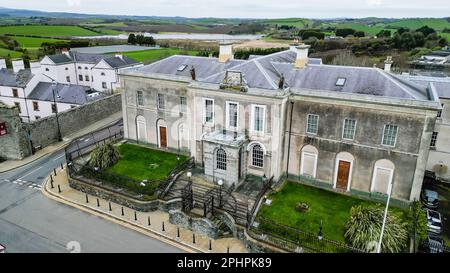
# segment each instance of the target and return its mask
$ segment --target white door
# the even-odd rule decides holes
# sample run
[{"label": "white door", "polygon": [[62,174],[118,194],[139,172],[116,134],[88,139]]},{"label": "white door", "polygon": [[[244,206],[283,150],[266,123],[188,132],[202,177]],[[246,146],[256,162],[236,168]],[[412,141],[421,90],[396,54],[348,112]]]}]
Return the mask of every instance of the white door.
[{"label": "white door", "polygon": [[315,178],[316,176],[317,156],[318,155],[306,152],[302,152],[301,166],[300,170],[300,174],[305,176],[309,176]]}]

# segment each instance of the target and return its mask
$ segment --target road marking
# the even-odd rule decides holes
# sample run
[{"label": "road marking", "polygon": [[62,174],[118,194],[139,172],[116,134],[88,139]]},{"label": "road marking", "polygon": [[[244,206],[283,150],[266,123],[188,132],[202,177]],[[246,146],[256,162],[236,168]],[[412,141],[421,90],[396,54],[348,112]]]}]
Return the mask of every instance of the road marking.
[{"label": "road marking", "polygon": [[11,183],[18,184],[18,182],[16,181],[14,181]]},{"label": "road marking", "polygon": [[87,139],[83,141],[86,142],[87,142],[91,139],[87,138]]},{"label": "road marking", "polygon": [[53,159],[53,161],[55,161],[61,158],[62,157],[66,155],[64,154],[62,154],[62,155],[58,157]]},{"label": "road marking", "polygon": [[16,180],[20,180],[25,177],[29,175],[42,168],[44,167],[42,166],[40,167],[39,167],[22,176],[23,177],[20,177]]}]

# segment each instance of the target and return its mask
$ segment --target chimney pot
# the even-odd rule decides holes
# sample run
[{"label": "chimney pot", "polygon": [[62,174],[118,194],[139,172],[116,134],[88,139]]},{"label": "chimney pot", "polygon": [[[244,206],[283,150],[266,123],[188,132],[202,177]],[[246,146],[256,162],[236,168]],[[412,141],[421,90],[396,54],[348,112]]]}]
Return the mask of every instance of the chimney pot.
[{"label": "chimney pot", "polygon": [[301,44],[301,45],[296,46],[296,51],[297,55],[296,58],[295,67],[301,69],[305,67],[308,62],[308,51],[310,47],[310,46],[305,44]]},{"label": "chimney pot", "polygon": [[385,59],[385,64],[384,69],[385,71],[390,72],[391,70],[392,65],[393,63],[392,56],[387,56],[386,61]]},{"label": "chimney pot", "polygon": [[219,62],[221,62],[223,63],[228,61],[234,58],[233,55],[232,43],[230,42],[223,42],[219,43]]},{"label": "chimney pot", "polygon": [[120,52],[119,52],[115,54],[115,57],[117,57],[123,60],[123,54]]}]

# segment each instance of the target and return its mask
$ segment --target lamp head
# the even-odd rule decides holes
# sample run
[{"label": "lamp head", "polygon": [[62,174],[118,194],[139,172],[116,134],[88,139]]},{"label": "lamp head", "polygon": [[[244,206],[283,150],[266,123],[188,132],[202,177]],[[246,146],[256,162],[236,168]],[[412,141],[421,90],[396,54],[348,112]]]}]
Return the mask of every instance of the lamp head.
[{"label": "lamp head", "polygon": [[187,172],[187,176],[190,178],[192,175],[192,173],[191,172]]},{"label": "lamp head", "polygon": [[223,180],[221,179],[218,180],[218,185],[221,186],[223,185]]}]

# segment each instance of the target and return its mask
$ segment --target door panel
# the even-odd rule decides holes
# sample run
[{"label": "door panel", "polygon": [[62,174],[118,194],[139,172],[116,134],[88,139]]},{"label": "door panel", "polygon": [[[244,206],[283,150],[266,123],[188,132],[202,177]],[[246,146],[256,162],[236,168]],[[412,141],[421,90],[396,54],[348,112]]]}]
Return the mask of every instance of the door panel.
[{"label": "door panel", "polygon": [[352,163],[345,161],[339,161],[338,166],[338,170],[337,179],[336,188],[347,190],[348,183],[350,171],[350,164]]},{"label": "door panel", "polygon": [[166,127],[159,127],[160,131],[160,147],[167,147],[167,138]]}]

